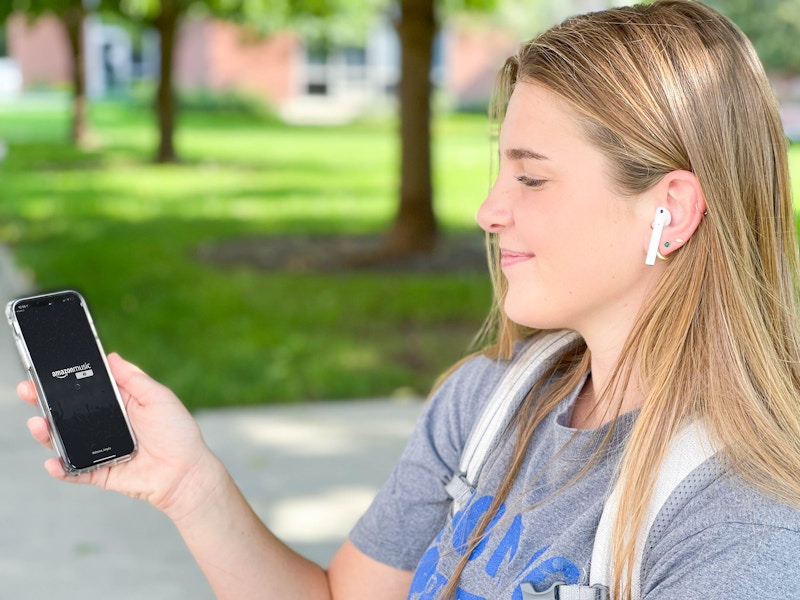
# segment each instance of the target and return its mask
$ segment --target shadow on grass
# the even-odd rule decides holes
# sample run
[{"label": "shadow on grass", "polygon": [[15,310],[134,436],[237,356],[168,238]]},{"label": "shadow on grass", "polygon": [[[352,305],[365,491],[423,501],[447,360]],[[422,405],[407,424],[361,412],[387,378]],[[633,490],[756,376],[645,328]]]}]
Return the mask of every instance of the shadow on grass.
[{"label": "shadow on grass", "polygon": [[196,249],[195,256],[201,260],[223,267],[242,266],[271,271],[301,272],[305,273],[324,272],[334,273],[352,271],[439,273],[488,273],[483,236],[477,232],[443,234],[432,253],[420,253],[399,257],[386,255],[383,251],[383,238],[380,234],[298,235],[249,236],[225,241],[201,243]]}]

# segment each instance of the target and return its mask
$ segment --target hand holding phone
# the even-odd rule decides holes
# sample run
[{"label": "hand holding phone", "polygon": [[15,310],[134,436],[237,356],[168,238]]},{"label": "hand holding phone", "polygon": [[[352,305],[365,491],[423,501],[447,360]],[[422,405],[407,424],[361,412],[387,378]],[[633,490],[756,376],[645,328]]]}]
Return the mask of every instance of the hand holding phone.
[{"label": "hand holding phone", "polygon": [[[79,483],[91,484],[147,501],[172,516],[189,511],[205,497],[205,489],[214,487],[218,478],[226,476],[224,469],[205,444],[197,424],[178,398],[166,387],[154,380],[136,366],[113,354],[106,359],[100,344],[95,342],[100,359],[77,358],[72,352],[66,362],[73,366],[47,367],[43,364],[35,368],[24,342],[17,337],[18,348],[31,378],[16,388],[22,399],[41,408],[43,393],[42,378],[53,375],[53,371],[71,371],[60,381],[67,380],[73,385],[80,383],[82,392],[87,379],[97,376],[77,378],[76,374],[87,369],[72,369],[89,361],[93,372],[95,364],[100,364],[119,395],[126,426],[136,430],[136,460],[120,460],[124,455],[80,469],[66,469],[62,457],[49,459],[45,465],[51,476]],[[58,444],[67,445],[53,434],[54,426],[43,409],[43,416],[30,418],[28,425],[34,438],[41,444],[66,453]],[[14,328],[15,336],[21,335],[20,317],[14,307],[29,299],[21,299],[8,304],[7,311],[10,323],[16,321],[20,334]],[[44,296],[30,299],[50,311],[54,298]],[[127,434],[118,420],[118,430],[123,440]],[[54,404],[58,396],[51,393],[45,399]],[[98,466],[108,466],[115,465],[111,470],[98,470]],[[70,345],[59,344],[63,354]],[[77,458],[69,458],[69,464],[76,466]],[[106,397],[104,401],[112,403],[117,401]]]},{"label": "hand holding phone", "polygon": [[83,297],[73,290],[13,300],[7,305],[6,314],[25,368],[36,389],[39,405],[48,426],[52,445],[57,452],[65,472],[75,475],[129,460],[137,450],[136,441],[116,384],[109,372],[107,361]]}]

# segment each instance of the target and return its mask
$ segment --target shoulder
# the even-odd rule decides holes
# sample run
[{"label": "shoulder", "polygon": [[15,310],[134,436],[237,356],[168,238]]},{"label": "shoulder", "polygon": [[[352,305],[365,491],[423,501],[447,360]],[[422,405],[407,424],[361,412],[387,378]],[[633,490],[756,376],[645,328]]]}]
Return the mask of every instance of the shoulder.
[{"label": "shoulder", "polygon": [[[740,525],[756,528],[776,528],[800,535],[800,510],[774,499],[747,483],[734,474],[722,472],[717,468],[717,475],[707,478],[707,483],[697,490],[672,517],[675,533],[699,532],[709,529]],[[676,489],[676,495],[681,496],[681,487]],[[800,545],[796,548],[800,556]],[[706,468],[713,469],[713,465]]]},{"label": "shoulder", "polygon": [[461,440],[456,444],[460,446],[465,441],[492,393],[499,384],[512,361],[490,357],[482,353],[477,353],[466,359],[459,365],[443,380],[430,397],[420,419],[420,425],[426,425],[430,428],[435,428],[437,424],[447,423],[450,430]]},{"label": "shoulder", "polygon": [[456,367],[430,397],[405,448],[388,479],[381,489],[370,507],[351,532],[350,539],[362,552],[383,563],[405,570],[413,570],[419,562],[432,540],[446,522],[451,502],[446,486],[457,469],[464,446],[475,423],[493,390],[505,373],[510,361],[493,359],[477,353]]},{"label": "shoulder", "polygon": [[800,511],[768,496],[732,474],[723,474],[712,483],[695,499],[695,503],[703,506],[703,510],[698,510],[698,524],[712,526],[717,523],[732,523],[755,524],[763,526],[784,528],[796,532],[800,532]]},{"label": "shoulder", "polygon": [[688,491],[678,486],[671,498],[678,508],[668,512],[662,527],[652,529],[642,567],[642,597],[651,600],[680,597],[687,599],[706,597],[700,592],[715,589],[714,597],[729,598],[756,595],[760,598],[779,598],[800,597],[800,571],[796,568],[800,561],[800,510],[769,497],[732,474],[718,473],[698,489]]},{"label": "shoulder", "polygon": [[[474,354],[463,361],[447,376],[431,396],[427,410],[433,416],[443,412],[460,417],[459,427],[464,434],[469,432],[489,399],[507,375],[510,368],[536,359],[535,355],[540,354],[549,347],[560,348],[573,342],[575,335],[566,331],[546,332],[542,331],[522,339],[515,344],[511,358],[505,359],[491,357],[482,352]],[[524,374],[517,374],[521,380]]]}]

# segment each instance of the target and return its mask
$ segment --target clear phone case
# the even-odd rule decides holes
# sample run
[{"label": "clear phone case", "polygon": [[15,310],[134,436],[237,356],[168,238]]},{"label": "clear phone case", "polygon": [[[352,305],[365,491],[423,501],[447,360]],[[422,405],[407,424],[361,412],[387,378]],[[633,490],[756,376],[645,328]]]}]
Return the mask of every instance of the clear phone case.
[{"label": "clear phone case", "polygon": [[[102,467],[112,466],[130,460],[136,452],[137,445],[133,430],[118,388],[110,372],[106,356],[84,299],[77,291],[68,290],[12,300],[6,305],[6,314],[23,365],[36,389],[39,408],[47,423],[51,441],[65,472],[74,475],[90,472]],[[82,445],[87,443],[88,437],[80,438],[80,430],[70,431],[70,436],[64,436],[57,421],[58,407],[53,406],[46,390],[49,386],[52,395],[54,385],[64,385],[59,381],[46,386],[43,381],[42,366],[37,364],[18,318],[18,309],[30,306],[41,310],[47,301],[53,304],[66,301],[79,303],[82,310],[70,309],[71,318],[78,319],[85,317],[86,323],[80,323],[81,341],[84,345],[91,344],[96,351],[92,353],[93,362],[105,373],[95,373],[96,365],[82,365],[66,368],[48,373],[49,369],[45,369],[44,373],[58,379],[75,378],[72,388],[79,390],[83,382],[92,380],[89,385],[93,384],[95,378],[105,384],[106,379],[114,398],[104,389],[102,407],[90,406],[91,401],[81,400],[86,406],[85,414],[74,411],[80,418],[75,418],[87,431],[86,436],[94,435],[90,431],[104,431],[105,424],[90,423],[90,419],[104,418],[96,415],[111,414],[116,437],[122,437],[123,454],[104,455],[100,450],[89,450],[91,454],[99,453],[97,459],[75,460],[71,457],[77,453],[69,445],[68,439],[79,439]],[[70,355],[69,343],[64,339],[64,356]],[[69,360],[65,364],[81,361],[79,357]],[[60,397],[59,402],[71,402]],[[109,446],[102,450],[114,451]],[[58,346],[61,342],[56,341],[52,346]]]}]

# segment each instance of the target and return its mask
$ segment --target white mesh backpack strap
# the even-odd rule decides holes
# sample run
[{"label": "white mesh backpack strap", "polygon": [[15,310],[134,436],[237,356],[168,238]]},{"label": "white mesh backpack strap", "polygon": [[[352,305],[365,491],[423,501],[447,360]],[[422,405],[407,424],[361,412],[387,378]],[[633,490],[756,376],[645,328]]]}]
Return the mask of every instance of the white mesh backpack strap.
[{"label": "white mesh backpack strap", "polygon": [[[702,422],[693,422],[680,431],[670,443],[658,474],[644,525],[637,537],[631,590],[633,600],[638,600],[641,595],[640,573],[645,545],[650,529],[673,491],[694,471],[717,452]],[[618,482],[604,506],[594,543],[590,569],[590,585],[575,585],[556,583],[545,591],[537,592],[530,583],[523,583],[521,589],[524,600],[610,600],[612,528],[618,514],[621,486]]]},{"label": "white mesh backpack strap", "polygon": [[[658,474],[644,523],[637,536],[635,556],[631,586],[633,600],[640,598],[640,574],[644,550],[649,532],[656,518],[672,493],[689,474],[714,455],[718,449],[713,443],[702,421],[695,421],[680,430],[670,443]],[[590,573],[590,583],[609,586],[612,578],[611,556],[612,531],[618,512],[622,485],[618,482],[605,504],[594,542]]]},{"label": "white mesh backpack strap", "polygon": [[514,357],[500,383],[491,396],[471,432],[460,458],[459,472],[455,473],[445,488],[453,499],[453,513],[461,510],[472,494],[488,455],[499,439],[522,401],[533,386],[566,350],[576,344],[581,339],[576,332],[561,330],[546,333],[534,338]]}]

